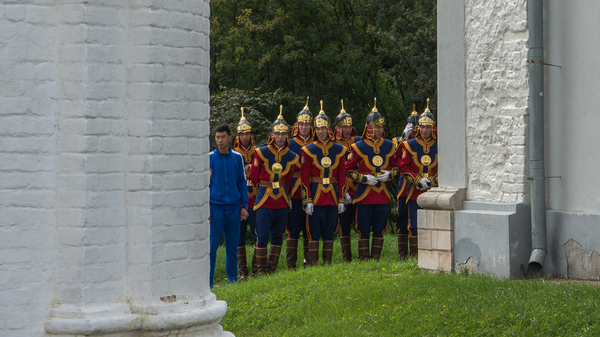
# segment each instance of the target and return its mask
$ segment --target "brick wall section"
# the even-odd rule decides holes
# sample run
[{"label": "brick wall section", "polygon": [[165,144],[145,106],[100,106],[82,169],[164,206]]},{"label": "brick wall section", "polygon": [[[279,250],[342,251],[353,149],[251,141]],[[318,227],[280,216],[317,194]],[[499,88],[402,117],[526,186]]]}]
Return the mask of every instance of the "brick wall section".
[{"label": "brick wall section", "polygon": [[0,230],[0,336],[42,336],[49,307],[63,302],[84,307],[132,299],[143,304],[159,301],[159,296],[175,295],[179,298],[202,298],[208,295],[208,181],[209,93],[209,1],[135,1],[31,0],[27,1],[2,1],[0,5]]},{"label": "brick wall section", "polygon": [[34,336],[43,334],[43,324],[31,325],[32,321],[43,321],[51,300],[52,254],[55,220],[54,201],[56,197],[56,165],[54,135],[56,125],[52,100],[55,92],[54,48],[57,20],[53,13],[52,1],[3,1],[0,5],[0,336]]},{"label": "brick wall section", "polygon": [[468,199],[502,202],[527,202],[528,186],[525,179],[528,175],[526,136],[528,120],[528,76],[527,57],[528,37],[526,0],[499,1],[465,0],[465,21],[467,97],[467,152],[469,167]]}]

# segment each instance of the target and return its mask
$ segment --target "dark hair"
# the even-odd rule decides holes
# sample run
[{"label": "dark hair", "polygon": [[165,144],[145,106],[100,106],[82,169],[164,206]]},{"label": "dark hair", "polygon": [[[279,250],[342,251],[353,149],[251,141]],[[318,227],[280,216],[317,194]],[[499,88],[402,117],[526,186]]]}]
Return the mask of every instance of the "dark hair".
[{"label": "dark hair", "polygon": [[215,133],[220,132],[226,132],[230,137],[231,133],[230,128],[228,124],[220,124],[222,125],[218,125],[215,129]]}]

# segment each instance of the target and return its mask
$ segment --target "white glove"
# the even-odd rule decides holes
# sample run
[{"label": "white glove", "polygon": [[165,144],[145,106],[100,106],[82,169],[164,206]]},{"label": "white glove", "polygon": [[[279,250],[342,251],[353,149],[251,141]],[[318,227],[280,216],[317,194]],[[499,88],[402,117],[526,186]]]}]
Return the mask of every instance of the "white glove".
[{"label": "white glove", "polygon": [[347,205],[352,203],[352,200],[350,195],[348,194],[350,193],[346,193],[345,198],[345,204]]},{"label": "white glove", "polygon": [[382,170],[381,172],[383,172],[378,176],[377,180],[381,182],[387,182],[389,179],[390,172],[386,170]]},{"label": "white glove", "polygon": [[306,214],[310,215],[314,214],[313,213],[314,206],[313,203],[308,203],[306,206],[306,211],[305,209]]},{"label": "white glove", "polygon": [[413,128],[413,124],[412,123],[408,123],[405,128],[404,131],[404,136],[406,140],[410,134],[411,133]]},{"label": "white glove", "polygon": [[338,204],[338,213],[340,214],[344,212],[345,211],[345,207],[344,204]]},{"label": "white glove", "polygon": [[377,180],[373,175],[368,174],[364,176],[368,179],[367,180],[366,184],[373,186],[377,184],[378,181]]},{"label": "white glove", "polygon": [[[431,184],[428,178],[422,178],[419,182],[417,186],[417,189],[422,190],[426,190],[430,188]],[[422,188],[419,188],[420,187]]]}]

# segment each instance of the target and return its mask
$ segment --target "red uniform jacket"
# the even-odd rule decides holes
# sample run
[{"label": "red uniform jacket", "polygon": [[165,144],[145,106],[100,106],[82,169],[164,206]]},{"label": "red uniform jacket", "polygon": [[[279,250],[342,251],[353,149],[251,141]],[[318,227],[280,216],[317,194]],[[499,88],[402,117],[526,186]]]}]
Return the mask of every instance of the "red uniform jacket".
[{"label": "red uniform jacket", "polygon": [[[346,161],[348,161],[348,158],[351,152],[351,147],[354,143],[362,140],[360,136],[350,136],[346,141],[340,137],[337,141],[339,144],[344,146],[346,150]],[[359,184],[350,177],[347,177],[346,182],[347,192],[351,198],[354,198],[355,192]],[[355,134],[355,132],[352,133]]]},{"label": "red uniform jacket", "polygon": [[[354,204],[385,204],[390,202],[389,182],[398,172],[399,165],[394,154],[394,147],[391,140],[381,138],[376,141],[369,139],[362,140],[352,145],[352,151],[346,164],[347,175],[359,184],[353,201]],[[377,176],[382,170],[386,170],[390,172],[389,180],[385,183],[378,182],[375,186],[366,185],[367,180],[366,174]]]},{"label": "red uniform jacket", "polygon": [[[299,135],[299,134],[291,139],[289,147],[291,151],[295,152],[300,158],[302,155],[302,147],[313,142],[314,137],[311,131],[310,136],[306,139]],[[294,173],[289,192],[293,199],[302,199],[301,193],[300,163],[298,163],[297,169]]]},{"label": "red uniform jacket", "polygon": [[299,163],[299,156],[291,151],[286,145],[280,150],[273,144],[257,148],[254,157],[250,173],[252,184],[258,187],[254,209],[255,210],[261,207],[271,209],[290,208],[290,202],[288,192],[288,188],[291,182],[293,173]]},{"label": "red uniform jacket", "polygon": [[437,167],[438,160],[437,151],[437,141],[433,138],[426,142],[419,136],[417,138],[405,141],[400,165],[400,171],[404,178],[404,182],[401,191],[399,191],[399,195],[408,197],[407,199],[416,200],[418,196],[427,191],[416,189],[417,185],[422,178],[429,178],[432,187],[438,186]]},{"label": "red uniform jacket", "polygon": [[252,144],[247,149],[240,145],[236,143],[235,150],[243,156],[245,164],[245,169],[248,188],[248,208],[253,207],[255,202],[257,191],[258,191],[257,186],[252,184],[250,177],[250,173],[252,161],[256,149]]},{"label": "red uniform jacket", "polygon": [[302,148],[302,163],[301,174],[303,205],[310,203],[316,206],[334,205],[343,204],[345,200],[346,186],[346,173],[345,164],[346,150],[342,145],[338,144],[331,140],[325,144],[319,140]]}]

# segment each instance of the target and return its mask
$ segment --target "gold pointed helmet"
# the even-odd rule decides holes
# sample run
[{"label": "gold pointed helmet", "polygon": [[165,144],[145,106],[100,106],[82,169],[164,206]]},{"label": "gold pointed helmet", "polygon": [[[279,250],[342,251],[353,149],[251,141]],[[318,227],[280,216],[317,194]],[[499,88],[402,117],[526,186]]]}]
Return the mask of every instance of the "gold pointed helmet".
[{"label": "gold pointed helmet", "polygon": [[407,123],[409,123],[413,125],[413,126],[417,126],[419,117],[418,113],[416,110],[415,104],[413,102],[413,110],[409,116],[407,120]]},{"label": "gold pointed helmet", "polygon": [[429,108],[429,104],[430,100],[431,99],[427,98],[427,106],[424,112],[420,116],[418,121],[418,125],[425,126],[433,126],[435,122],[434,123],[434,118]]},{"label": "gold pointed helmet", "polygon": [[304,107],[298,114],[297,117],[296,122],[307,123],[312,123],[313,119],[312,113],[310,111],[308,105],[309,97],[307,97],[306,105]]},{"label": "gold pointed helmet", "polygon": [[244,114],[244,109],[242,106],[241,111],[241,117],[239,122],[237,125],[237,131],[238,135],[240,133],[252,132],[252,127],[250,123],[245,119]]},{"label": "gold pointed helmet", "polygon": [[352,119],[351,115],[347,113],[343,106],[343,100],[341,100],[341,107],[342,107],[338,115],[336,116],[335,121],[335,125],[340,127],[347,126],[352,126]]},{"label": "gold pointed helmet", "polygon": [[375,97],[374,103],[374,107],[372,108],[371,113],[367,116],[366,120],[366,124],[371,126],[372,127],[379,126],[383,126],[385,125],[385,121],[384,117],[380,115],[376,107],[376,99]]},{"label": "gold pointed helmet", "polygon": [[323,102],[322,100],[320,101],[321,109],[318,115],[314,119],[314,127],[317,128],[321,127],[325,127],[329,128],[330,126],[330,120],[328,116],[324,113],[323,106]]},{"label": "gold pointed helmet", "polygon": [[289,126],[285,121],[283,117],[282,112],[283,107],[284,106],[280,105],[280,113],[278,117],[272,126],[272,132],[275,133],[279,132],[283,132],[287,133],[289,130]]}]

